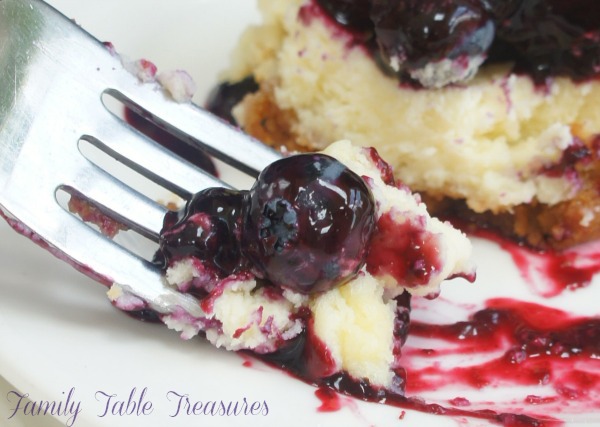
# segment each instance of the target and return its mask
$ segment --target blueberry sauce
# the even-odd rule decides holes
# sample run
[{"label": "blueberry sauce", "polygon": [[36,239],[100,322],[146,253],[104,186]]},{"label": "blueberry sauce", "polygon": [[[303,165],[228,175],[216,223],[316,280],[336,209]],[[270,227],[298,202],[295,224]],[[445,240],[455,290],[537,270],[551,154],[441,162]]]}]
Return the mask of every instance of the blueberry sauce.
[{"label": "blueberry sauce", "polygon": [[[480,390],[486,387],[538,387],[542,394],[523,394],[521,402],[512,403],[520,409],[520,413],[531,413],[543,403],[544,413],[561,413],[564,407],[578,408],[582,412],[596,412],[600,406],[600,396],[597,391],[600,384],[599,363],[600,347],[600,317],[583,317],[538,304],[508,299],[491,299],[484,308],[471,314],[466,320],[444,325],[411,321],[410,336],[441,340],[444,344],[429,348],[407,346],[404,350],[404,362],[408,372],[406,394],[421,394],[437,390],[451,384],[461,389]],[[479,355],[482,361],[463,366],[443,367],[438,358],[453,355]],[[453,406],[478,412],[478,407],[467,399],[460,398],[447,401]]]},{"label": "blueberry sauce", "polygon": [[[282,369],[291,375],[303,381],[324,389],[335,390],[341,393],[367,400],[378,402],[390,395],[403,396],[404,392],[406,372],[400,365],[394,369],[395,377],[392,384],[387,391],[373,386],[366,381],[353,378],[345,373],[338,372],[333,359],[327,347],[315,334],[313,328],[313,322],[310,313],[304,313],[307,327],[301,334],[285,346],[273,353],[257,356],[271,366]],[[409,318],[411,298],[407,292],[396,298],[397,314],[394,326],[394,333],[396,344],[395,357],[400,360],[400,348],[406,339],[409,327]]]},{"label": "blueberry sauce", "polygon": [[383,160],[383,159],[375,148],[371,147],[364,147],[363,150],[366,150],[368,156],[380,172],[380,176],[383,182],[388,185],[396,185],[393,169],[390,164]]},{"label": "blueberry sauce", "polygon": [[555,297],[566,291],[572,291],[589,285],[596,274],[600,272],[600,242],[596,241],[565,251],[540,251],[534,250],[502,237],[492,232],[480,230],[474,234],[494,242],[511,255],[513,261],[518,268],[525,282],[534,293],[547,298]]},{"label": "blueberry sauce", "polygon": [[[406,414],[405,410],[412,410],[434,415],[445,416],[459,418],[471,418],[485,420],[506,427],[557,427],[563,424],[561,421],[547,416],[540,416],[538,417],[507,412],[497,412],[490,410],[486,410],[470,411],[466,409],[461,409],[460,405],[453,407],[447,407],[436,404],[427,403],[420,398],[416,398],[397,396],[381,397],[384,399],[378,402],[404,409],[399,412],[398,419],[404,421]],[[317,409],[318,412],[330,412],[340,410],[343,406],[339,396],[332,388],[321,386],[315,392],[316,397],[321,401],[321,405]],[[375,399],[364,399],[375,402]]]},{"label": "blueberry sauce", "polygon": [[415,224],[409,221],[399,225],[393,218],[393,210],[381,216],[377,222],[376,230],[371,240],[371,245],[367,260],[367,269],[372,275],[379,276],[390,275],[405,287],[413,287],[426,284],[430,281],[431,276],[441,269],[442,261],[438,252],[437,239],[435,235],[425,230],[423,224]]},{"label": "blueberry sauce", "polygon": [[[505,350],[500,356],[473,366],[453,368],[447,371],[435,365],[419,369],[411,369],[406,393],[419,393],[440,386],[439,375],[443,375],[453,383],[479,389],[489,385],[507,382],[513,385],[550,385],[559,396],[569,390],[582,396],[600,385],[600,373],[592,371],[600,366],[600,318],[577,317],[563,311],[531,303],[505,299],[495,299],[487,302],[485,309],[475,312],[468,320],[446,325],[424,324],[413,320],[410,327],[410,334],[418,337],[437,338],[457,346],[452,349],[444,348],[446,355],[453,351],[462,354],[488,353],[501,349]],[[421,353],[420,357],[431,357],[437,355],[435,350]]]},{"label": "blueberry sauce", "polygon": [[515,64],[515,70],[529,74],[536,83],[543,83],[551,76],[568,76],[577,81],[599,76],[600,67],[600,4],[594,0],[463,0],[459,1],[439,0],[399,0],[366,0],[358,2],[350,2],[339,0],[314,0],[336,25],[352,32],[358,28],[364,33],[370,33],[366,40],[376,40],[374,54],[383,56],[399,73],[400,77],[406,78],[406,72],[443,59],[466,59],[481,56],[489,62],[510,61]]},{"label": "blueberry sauce", "polygon": [[[401,391],[393,392],[374,388],[367,383],[353,379],[342,373],[323,378],[313,377],[314,367],[322,363],[321,373],[326,370],[327,356],[305,333],[287,347],[273,354],[260,356],[262,360],[318,387],[315,394],[322,403],[316,411],[327,412],[339,410],[343,405],[337,392],[365,400],[436,415],[481,419],[509,427],[521,426],[534,427],[563,425],[561,421],[547,414],[560,412],[562,407],[577,407],[586,412],[591,412],[600,408],[600,395],[596,392],[600,386],[600,317],[582,317],[538,304],[509,299],[493,299],[486,302],[485,308],[474,312],[467,319],[449,324],[433,324],[411,320],[410,335],[445,342],[435,348],[420,348],[408,343],[403,349],[402,362],[406,369]],[[513,412],[498,402],[495,410],[460,396],[449,398],[445,403],[427,403],[420,395],[449,386],[480,391],[485,387],[545,386],[553,392],[542,395],[526,394],[520,402],[508,403],[518,408]],[[464,355],[494,355],[468,367],[444,366],[434,360],[439,356]],[[306,350],[319,354],[319,361],[307,355]],[[410,300],[403,300],[398,304],[406,304]]]},{"label": "blueberry sauce", "polygon": [[182,258],[193,257],[203,260],[203,267],[215,276],[215,281],[247,269],[248,265],[242,256],[239,241],[240,235],[242,206],[247,195],[245,191],[237,191],[220,188],[211,188],[197,193],[186,205],[181,211],[168,213],[164,219],[165,229],[161,234],[159,254],[162,258],[164,267]]},{"label": "blueberry sauce", "polygon": [[564,150],[559,161],[554,164],[545,166],[543,172],[546,176],[558,178],[563,177],[572,177],[575,179],[578,175],[576,168],[588,164],[596,158],[598,153],[593,152],[581,139],[574,137],[573,143]]},{"label": "blueberry sauce", "polygon": [[370,15],[379,47],[384,56],[389,59],[394,58],[399,62],[398,66],[410,69],[421,68],[430,63],[440,61],[445,58],[456,59],[484,55],[490,46],[494,37],[495,25],[482,2],[470,0],[451,1],[447,0],[405,0],[401,1],[371,0]]},{"label": "blueberry sauce", "polygon": [[317,409],[318,412],[332,412],[339,411],[343,407],[342,403],[342,399],[340,395],[334,390],[330,388],[326,387],[319,387],[315,392],[315,396],[321,401],[321,405]]}]

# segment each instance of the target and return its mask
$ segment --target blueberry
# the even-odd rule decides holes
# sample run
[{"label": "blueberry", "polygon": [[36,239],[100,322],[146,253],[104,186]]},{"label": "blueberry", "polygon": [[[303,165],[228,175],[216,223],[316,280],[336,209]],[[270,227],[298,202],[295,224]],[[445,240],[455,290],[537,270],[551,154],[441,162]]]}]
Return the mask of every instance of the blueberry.
[{"label": "blueberry", "polygon": [[375,57],[381,59],[385,72],[394,71],[402,79],[417,81],[420,85],[438,87],[465,80],[472,76],[483,62],[513,62],[516,70],[531,75],[536,83],[544,83],[548,77],[564,75],[577,80],[583,80],[598,75],[600,71],[600,2],[595,0],[361,0],[315,0],[331,18],[352,31],[359,30],[369,35],[368,47],[374,50]]},{"label": "blueberry", "polygon": [[241,254],[239,243],[242,205],[248,193],[221,188],[210,188],[196,194],[181,211],[169,213],[165,218],[159,242],[160,252],[165,265],[170,265],[173,261],[190,256],[199,258],[219,276],[228,275],[244,269],[247,265]]},{"label": "blueberry", "polygon": [[420,69],[431,63],[446,59],[463,61],[470,58],[484,56],[493,41],[495,29],[494,22],[479,0],[372,0],[371,17],[374,24],[378,44],[383,55],[396,71]]},{"label": "blueberry", "polygon": [[259,275],[276,285],[307,294],[325,291],[353,277],[364,264],[369,240],[374,228],[375,218],[375,204],[370,190],[362,179],[334,158],[320,154],[302,154],[280,160],[267,167],[261,174],[249,193],[249,204],[245,207],[242,230],[242,251],[254,265]]}]

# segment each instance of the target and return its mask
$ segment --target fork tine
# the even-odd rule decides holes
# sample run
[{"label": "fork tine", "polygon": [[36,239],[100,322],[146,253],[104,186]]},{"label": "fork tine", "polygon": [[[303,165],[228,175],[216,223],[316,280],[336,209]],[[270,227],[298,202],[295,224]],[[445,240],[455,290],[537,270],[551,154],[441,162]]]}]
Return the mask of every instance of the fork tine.
[{"label": "fork tine", "polygon": [[66,181],[59,187],[72,195],[80,196],[98,205],[108,216],[150,239],[157,241],[163,223],[163,219],[168,210],[163,206],[127,186],[109,174],[91,164],[85,168],[85,174],[81,174],[70,182]]},{"label": "fork tine", "polygon": [[93,135],[83,135],[81,139],[88,142],[112,157],[153,182],[186,199],[201,189],[218,186],[227,187],[226,183],[202,170],[179,158],[167,149],[146,137],[110,114],[101,120],[98,116],[98,124]]},{"label": "fork tine", "polygon": [[124,84],[117,90],[110,88],[107,92],[136,112],[146,115],[151,114],[151,120],[159,126],[171,132],[181,139],[193,145],[199,145],[207,152],[217,158],[250,175],[255,177],[269,164],[281,158],[281,154],[260,142],[244,134],[240,130],[217,118],[205,110],[193,104],[182,105],[165,96],[164,91],[151,91],[138,84]]}]

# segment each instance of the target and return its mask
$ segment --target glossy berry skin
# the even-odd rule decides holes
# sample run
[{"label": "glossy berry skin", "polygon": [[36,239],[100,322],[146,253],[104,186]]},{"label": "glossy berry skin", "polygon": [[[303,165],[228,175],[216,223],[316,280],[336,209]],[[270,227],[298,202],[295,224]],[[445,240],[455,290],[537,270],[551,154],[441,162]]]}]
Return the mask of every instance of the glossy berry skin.
[{"label": "glossy berry skin", "polygon": [[317,3],[337,22],[342,25],[352,29],[361,31],[370,30],[372,27],[372,23],[369,17],[371,0],[317,0]]},{"label": "glossy berry skin", "polygon": [[270,165],[263,171],[250,191],[250,201],[245,210],[242,237],[242,249],[247,258],[253,263],[259,275],[276,285],[306,294],[325,291],[353,277],[364,264],[368,243],[375,224],[375,206],[372,194],[364,181],[334,158],[320,154],[302,154],[280,160]]},{"label": "glossy berry skin", "polygon": [[454,60],[465,56],[469,57],[484,55],[493,41],[495,28],[493,21],[479,0],[372,0],[371,15],[379,46],[384,56],[392,62],[396,62],[399,69],[411,69],[424,67],[427,63],[434,62],[447,58]]},{"label": "glossy berry skin", "polygon": [[225,276],[239,271],[247,267],[246,261],[242,258],[239,243],[242,205],[248,193],[221,188],[211,188],[197,193],[190,201],[182,211],[172,212],[166,216],[163,229],[159,243],[164,265],[168,266],[174,261],[191,256],[202,260],[209,269],[217,276]]}]

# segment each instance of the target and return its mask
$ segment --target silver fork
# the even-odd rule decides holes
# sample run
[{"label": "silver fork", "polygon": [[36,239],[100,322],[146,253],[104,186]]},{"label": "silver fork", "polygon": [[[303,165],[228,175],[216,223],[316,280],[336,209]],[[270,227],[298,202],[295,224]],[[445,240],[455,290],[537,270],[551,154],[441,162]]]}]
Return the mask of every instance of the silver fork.
[{"label": "silver fork", "polygon": [[58,189],[80,197],[99,207],[104,214],[144,236],[157,242],[166,208],[131,188],[88,160],[79,150],[79,141],[86,141],[150,180],[185,199],[203,188],[228,185],[190,164],[130,127],[108,109],[102,100],[104,95],[109,95],[194,146],[253,176],[280,155],[196,106],[172,101],[157,84],[141,84],[105,46],[41,0],[0,0],[0,212],[12,227],[92,277],[107,284],[117,283],[147,302],[151,308],[161,313],[169,313],[180,307],[194,315],[202,314],[195,298],[175,291],[164,284],[158,268],[85,224],[78,218],[65,210],[57,201]]}]

